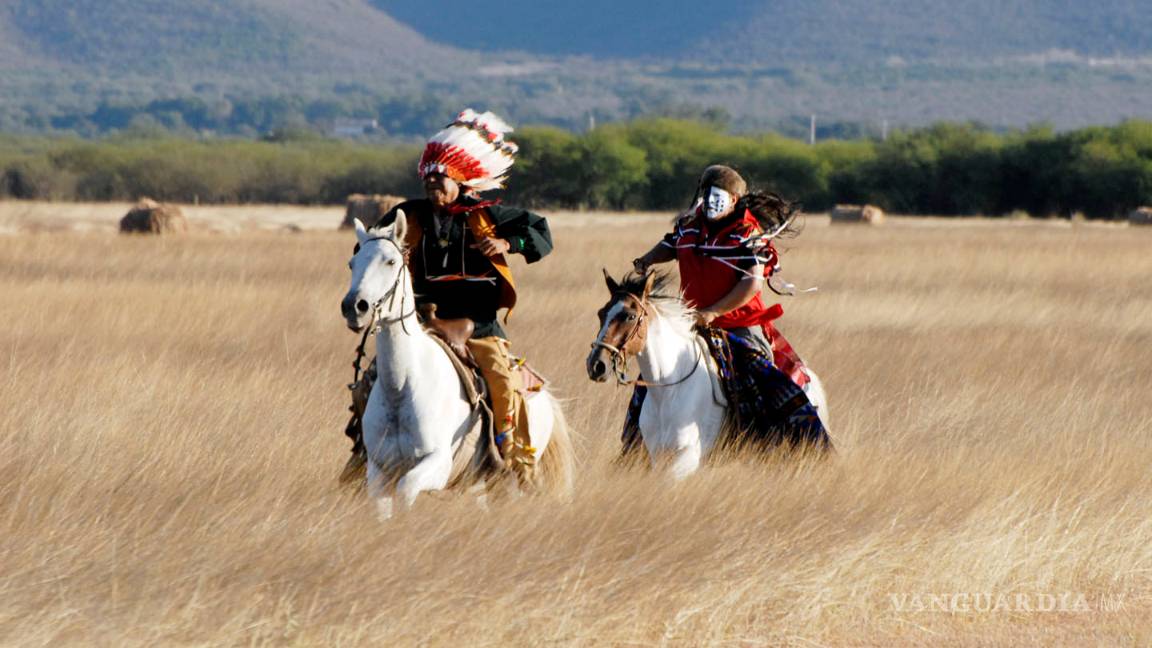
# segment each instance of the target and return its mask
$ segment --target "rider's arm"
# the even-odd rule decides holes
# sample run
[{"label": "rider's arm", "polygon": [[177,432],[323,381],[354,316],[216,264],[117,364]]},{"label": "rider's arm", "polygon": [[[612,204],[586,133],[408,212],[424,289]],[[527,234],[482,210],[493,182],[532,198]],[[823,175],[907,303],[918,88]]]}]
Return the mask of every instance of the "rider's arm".
[{"label": "rider's arm", "polygon": [[692,219],[698,217],[700,204],[699,200],[693,207],[679,215],[676,220],[676,226],[664,238],[645,254],[633,260],[633,266],[636,273],[645,274],[651,265],[664,263],[673,261],[677,259],[677,246],[681,232],[681,227],[689,224]]},{"label": "rider's arm", "polygon": [[642,274],[646,272],[650,265],[669,262],[675,260],[677,255],[675,249],[665,240],[656,245],[646,253],[633,261],[634,268],[637,272]]},{"label": "rider's arm", "polygon": [[493,205],[488,208],[493,220],[498,236],[508,242],[510,253],[521,254],[529,264],[537,261],[552,251],[553,244],[549,226],[545,218],[527,210],[499,205]]},{"label": "rider's arm", "polygon": [[764,266],[760,265],[755,265],[746,270],[747,274],[724,296],[711,305],[696,312],[709,321],[713,318],[724,315],[748,303],[760,292]]}]

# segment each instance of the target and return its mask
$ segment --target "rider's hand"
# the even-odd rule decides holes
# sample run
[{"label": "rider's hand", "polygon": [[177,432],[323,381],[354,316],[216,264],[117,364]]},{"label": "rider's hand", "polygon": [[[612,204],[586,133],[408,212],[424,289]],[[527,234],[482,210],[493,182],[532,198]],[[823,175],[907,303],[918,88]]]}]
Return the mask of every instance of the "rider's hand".
[{"label": "rider's hand", "polygon": [[650,262],[643,256],[632,260],[634,272],[640,275],[645,275],[650,267]]},{"label": "rider's hand", "polygon": [[481,238],[477,243],[469,245],[473,249],[477,249],[487,256],[494,256],[506,253],[510,250],[511,245],[507,240],[496,238]]},{"label": "rider's hand", "polygon": [[716,313],[708,311],[701,310],[695,312],[695,321],[697,326],[704,327],[709,326],[718,316]]}]

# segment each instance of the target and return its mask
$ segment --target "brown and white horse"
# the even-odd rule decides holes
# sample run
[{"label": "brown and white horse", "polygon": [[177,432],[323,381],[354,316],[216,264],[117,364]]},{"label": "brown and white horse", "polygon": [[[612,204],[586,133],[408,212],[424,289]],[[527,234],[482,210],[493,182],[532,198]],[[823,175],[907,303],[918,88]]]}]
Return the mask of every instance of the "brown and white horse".
[{"label": "brown and white horse", "polygon": [[[611,298],[599,312],[601,328],[586,361],[587,373],[592,380],[603,382],[613,375],[619,383],[633,383],[625,376],[628,361],[635,357],[643,380],[634,381],[649,388],[638,421],[645,448],[654,467],[667,466],[668,475],[679,480],[693,473],[715,448],[726,423],[727,404],[720,385],[716,366],[702,340],[693,328],[693,313],[678,296],[661,290],[668,277],[652,273],[642,276],[634,275],[618,283],[605,271],[604,275]],[[818,377],[809,370],[811,380],[805,391],[823,424],[827,425],[827,408],[823,387]]]}]

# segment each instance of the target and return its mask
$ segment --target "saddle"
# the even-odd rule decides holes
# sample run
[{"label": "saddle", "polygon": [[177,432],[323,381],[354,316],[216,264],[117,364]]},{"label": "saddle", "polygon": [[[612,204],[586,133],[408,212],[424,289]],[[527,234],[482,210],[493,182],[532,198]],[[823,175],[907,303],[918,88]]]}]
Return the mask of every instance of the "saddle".
[{"label": "saddle", "polygon": [[[490,388],[468,344],[475,330],[474,322],[468,319],[444,319],[436,317],[436,305],[428,304],[420,307],[421,319],[426,331],[444,348],[453,364],[465,389],[466,396],[475,413],[483,421],[480,444],[487,447],[487,457],[483,463],[487,468],[502,472],[507,466],[508,458],[504,456],[496,440],[496,431],[491,410]],[[519,373],[520,390],[525,398],[531,393],[540,391],[546,384],[545,380],[521,358],[511,357],[512,368]]]},{"label": "saddle", "polygon": [[475,370],[479,368],[467,345],[475,330],[475,325],[473,321],[467,318],[455,319],[441,319],[436,316],[437,306],[433,304],[424,304],[419,307],[419,311],[423,325],[428,332],[445,343],[458,359],[471,368]]},{"label": "saddle", "polygon": [[[475,325],[473,321],[465,318],[457,319],[443,319],[436,317],[436,304],[426,304],[419,307],[421,318],[427,332],[442,342],[451,350],[458,360],[475,373],[479,383],[483,384],[483,379],[480,375],[479,366],[468,347],[467,343],[474,333]],[[539,392],[546,384],[545,379],[521,358],[513,357],[513,363],[519,370],[524,392]]]}]

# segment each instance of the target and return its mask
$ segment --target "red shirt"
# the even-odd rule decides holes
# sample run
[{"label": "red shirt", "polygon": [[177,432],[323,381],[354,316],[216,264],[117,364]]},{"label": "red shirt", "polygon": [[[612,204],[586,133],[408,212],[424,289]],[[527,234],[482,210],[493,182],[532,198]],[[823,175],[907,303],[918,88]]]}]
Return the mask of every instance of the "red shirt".
[{"label": "red shirt", "polygon": [[[676,250],[681,279],[681,288],[688,304],[695,308],[708,308],[726,295],[757,266],[763,266],[763,273],[769,276],[778,268],[778,256],[771,242],[763,239],[763,232],[754,216],[746,210],[741,218],[732,216],[719,223],[709,221],[698,211],[696,215],[679,222],[674,231],[665,237],[663,244]],[[779,317],[783,313],[780,305],[766,306],[759,292],[748,303],[715,319],[712,325],[724,329],[759,326]]]}]

